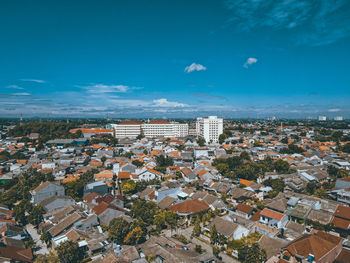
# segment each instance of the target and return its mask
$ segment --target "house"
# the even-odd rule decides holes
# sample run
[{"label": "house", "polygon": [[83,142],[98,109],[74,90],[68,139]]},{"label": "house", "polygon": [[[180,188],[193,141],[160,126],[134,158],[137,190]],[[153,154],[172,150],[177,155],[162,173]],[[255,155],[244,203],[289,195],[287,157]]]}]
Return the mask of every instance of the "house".
[{"label": "house", "polygon": [[56,184],[58,183],[48,182],[44,182],[46,183],[42,183],[32,191],[31,190],[32,197],[31,202],[35,204],[37,204],[51,197],[56,196],[64,196],[65,194],[65,190],[63,186]]},{"label": "house", "polygon": [[181,216],[187,216],[196,213],[204,211],[209,209],[209,208],[208,204],[204,201],[203,201],[196,199],[194,200],[186,200],[180,203],[175,204],[169,207],[169,210],[175,212]]},{"label": "house", "polygon": [[96,181],[98,182],[89,183],[85,185],[84,190],[84,195],[88,195],[86,194],[94,192],[99,194],[102,195],[109,193],[109,187],[106,182],[102,181]]},{"label": "house", "polygon": [[69,196],[53,196],[49,198],[44,200],[45,201],[40,202],[40,204],[45,210],[46,211],[51,211],[55,209],[56,209],[73,205],[75,205],[75,202],[73,198]]},{"label": "house", "polygon": [[310,234],[305,234],[301,237],[291,242],[281,250],[281,258],[287,262],[305,262],[326,263],[333,262],[335,260],[342,250],[342,238],[320,231]]},{"label": "house", "polygon": [[218,233],[224,236],[229,240],[236,240],[249,235],[249,229],[248,229],[243,226],[238,224],[231,221],[226,220],[220,217],[215,217],[213,220],[206,229],[209,233],[211,227],[214,225]]},{"label": "house", "polygon": [[338,178],[336,181],[335,190],[350,188],[350,176],[347,177],[342,178]]},{"label": "house", "polygon": [[272,210],[267,208],[265,208],[261,211],[260,216],[260,223],[261,223],[273,228],[277,228],[279,229],[283,227],[287,224],[288,220],[288,219],[287,215]]},{"label": "house", "polygon": [[161,179],[162,175],[161,173],[155,170],[150,168],[146,168],[146,170],[138,174],[138,181],[149,181],[155,179]]},{"label": "house", "polygon": [[233,213],[234,213],[238,215],[247,219],[250,219],[256,210],[255,208],[245,204],[241,203],[239,203],[236,207]]},{"label": "house", "polygon": [[335,212],[334,211],[334,216],[332,220],[333,225],[334,223],[335,230],[346,237],[346,236],[350,234],[350,207],[347,207],[342,205],[338,205],[338,206]]},{"label": "house", "polygon": [[62,233],[63,231],[67,230],[71,227],[72,227],[75,222],[77,222],[83,218],[79,213],[75,212],[74,213],[65,218],[56,225],[55,225],[48,230],[48,231],[52,237],[55,237]]}]

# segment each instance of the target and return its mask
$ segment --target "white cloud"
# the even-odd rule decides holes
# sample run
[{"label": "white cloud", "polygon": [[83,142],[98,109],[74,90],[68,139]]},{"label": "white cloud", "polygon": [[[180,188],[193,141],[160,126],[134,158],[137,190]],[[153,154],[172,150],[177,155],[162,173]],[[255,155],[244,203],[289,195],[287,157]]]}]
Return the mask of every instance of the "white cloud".
[{"label": "white cloud", "polygon": [[25,89],[17,85],[10,85],[5,88],[13,89],[21,90]]},{"label": "white cloud", "polygon": [[243,66],[245,68],[247,68],[251,65],[257,63],[258,59],[256,58],[251,57],[247,59]]},{"label": "white cloud", "polygon": [[125,93],[131,89],[135,88],[124,85],[110,85],[100,84],[96,84],[94,85],[82,87],[85,88],[88,92],[93,93],[113,93],[111,92]]},{"label": "white cloud", "polygon": [[22,79],[20,80],[25,82],[29,82],[42,83],[40,84],[44,83],[46,82],[44,80],[36,79]]},{"label": "white cloud", "polygon": [[328,112],[338,112],[341,110],[337,108],[333,108],[335,109],[329,109]]},{"label": "white cloud", "polygon": [[169,101],[165,98],[161,98],[159,99],[153,100],[154,106],[159,107],[184,107],[188,105],[176,102],[171,102]]},{"label": "white cloud", "polygon": [[186,66],[184,71],[188,73],[190,73],[196,71],[205,71],[207,68],[204,66],[200,64],[192,63],[190,66]]},{"label": "white cloud", "polygon": [[14,93],[11,95],[18,96],[29,96],[32,94],[28,93]]}]

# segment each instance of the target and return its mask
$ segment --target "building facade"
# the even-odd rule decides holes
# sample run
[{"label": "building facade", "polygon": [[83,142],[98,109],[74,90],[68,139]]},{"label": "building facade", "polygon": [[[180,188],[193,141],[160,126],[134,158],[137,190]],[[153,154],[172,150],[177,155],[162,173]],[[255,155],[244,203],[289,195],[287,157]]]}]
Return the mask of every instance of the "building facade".
[{"label": "building facade", "polygon": [[147,137],[164,137],[168,138],[179,137],[183,137],[188,135],[188,123],[183,123],[171,122],[164,120],[152,120],[147,123],[143,123],[140,121],[124,121],[118,124],[108,124],[115,130],[115,134],[116,138],[135,138],[141,134]]},{"label": "building facade", "polygon": [[198,118],[197,117],[196,127],[197,135],[203,137],[207,143],[210,142],[218,142],[219,137],[223,132],[223,119],[221,118],[217,118],[217,116],[208,116],[210,117]]},{"label": "building facade", "polygon": [[140,135],[141,135],[141,128],[142,122],[140,121],[135,121],[132,120],[128,121],[122,121],[121,123],[117,124],[111,124],[111,126],[115,131],[115,137],[118,138],[135,138]]}]

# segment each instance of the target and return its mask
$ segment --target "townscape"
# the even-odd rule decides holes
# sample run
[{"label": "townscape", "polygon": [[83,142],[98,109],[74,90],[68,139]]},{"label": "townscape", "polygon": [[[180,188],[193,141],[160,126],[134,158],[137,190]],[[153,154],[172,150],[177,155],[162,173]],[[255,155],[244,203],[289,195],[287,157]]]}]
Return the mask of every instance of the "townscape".
[{"label": "townscape", "polygon": [[233,120],[211,116],[196,119],[162,120],[87,120],[1,120],[0,161],[0,231],[1,235],[0,262],[92,262],[96,263],[197,262],[267,262],[271,263],[302,262],[350,262],[350,123],[339,118],[335,120]]}]

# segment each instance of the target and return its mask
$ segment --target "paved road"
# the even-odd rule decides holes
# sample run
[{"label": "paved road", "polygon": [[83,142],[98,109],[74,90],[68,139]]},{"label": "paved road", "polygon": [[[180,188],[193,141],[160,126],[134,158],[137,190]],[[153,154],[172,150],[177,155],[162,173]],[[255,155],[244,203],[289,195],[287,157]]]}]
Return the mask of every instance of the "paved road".
[{"label": "paved road", "polygon": [[35,229],[33,225],[29,224],[25,226],[27,231],[30,235],[36,244],[36,247],[41,249],[35,251],[35,254],[39,255],[40,254],[48,254],[49,252],[45,243],[44,243],[40,240],[40,236],[37,234],[37,230]]}]

